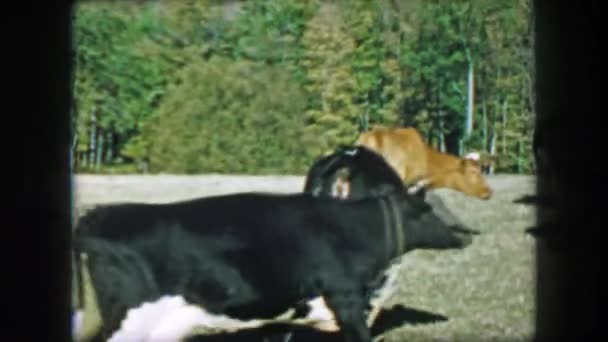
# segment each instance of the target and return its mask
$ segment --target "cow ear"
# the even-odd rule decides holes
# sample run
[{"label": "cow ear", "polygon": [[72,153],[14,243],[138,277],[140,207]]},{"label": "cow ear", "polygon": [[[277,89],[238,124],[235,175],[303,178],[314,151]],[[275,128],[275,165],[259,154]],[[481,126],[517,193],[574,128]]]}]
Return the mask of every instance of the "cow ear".
[{"label": "cow ear", "polygon": [[474,160],[472,161],[477,161],[479,162],[481,158],[481,154],[478,152],[471,152],[467,154],[466,154],[464,158],[465,159]]},{"label": "cow ear", "polygon": [[476,160],[467,158],[465,158],[461,160],[461,167],[464,171],[465,170],[469,168],[478,168],[480,167],[480,163]]}]

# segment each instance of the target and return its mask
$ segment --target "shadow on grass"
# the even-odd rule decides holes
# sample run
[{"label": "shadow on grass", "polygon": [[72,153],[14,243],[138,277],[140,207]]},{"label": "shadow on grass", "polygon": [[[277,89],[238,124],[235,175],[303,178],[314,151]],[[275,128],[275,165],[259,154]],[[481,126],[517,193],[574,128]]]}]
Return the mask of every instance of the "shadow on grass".
[{"label": "shadow on grass", "polygon": [[385,333],[393,329],[402,327],[408,325],[429,324],[446,321],[449,319],[443,315],[422,310],[411,308],[401,305],[395,305],[390,309],[381,311],[375,323],[372,327],[372,335],[376,336],[380,334]]},{"label": "shadow on grass", "polygon": [[[254,342],[308,342],[312,341],[319,342],[342,342],[343,340],[339,333],[328,333],[320,332],[311,328],[301,327],[295,327],[285,324],[274,324],[258,329],[250,329],[228,334],[220,334],[208,336],[200,336],[188,339],[187,342],[243,342],[247,341]],[[391,308],[383,310],[379,315],[371,331],[374,337],[387,332],[393,329],[409,325],[430,324],[449,320],[446,316],[426,311],[406,307],[402,305],[396,305]],[[292,333],[290,336],[284,335],[291,329]]]},{"label": "shadow on grass", "polygon": [[540,206],[551,207],[556,205],[555,201],[549,198],[536,195],[527,194],[513,200],[512,203],[519,204],[536,206]]}]

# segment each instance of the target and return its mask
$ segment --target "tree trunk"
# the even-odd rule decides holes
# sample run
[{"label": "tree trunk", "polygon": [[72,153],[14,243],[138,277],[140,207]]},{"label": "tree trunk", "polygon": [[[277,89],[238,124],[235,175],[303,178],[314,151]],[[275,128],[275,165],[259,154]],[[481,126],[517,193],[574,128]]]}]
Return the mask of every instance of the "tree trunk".
[{"label": "tree trunk", "polygon": [[536,35],[534,33],[536,29],[536,22],[535,17],[531,9],[529,16],[529,30],[528,35],[530,39],[530,51],[531,49],[530,57],[528,65],[529,77],[530,81],[529,94],[529,100],[532,113],[533,113],[532,120],[534,120],[536,116],[536,62],[536,44],[535,39]]},{"label": "tree trunk", "polygon": [[113,158],[118,158],[119,156],[119,143],[120,145],[119,135],[114,132],[112,134],[112,154]]},{"label": "tree trunk", "polygon": [[70,151],[70,163],[72,171],[73,172],[74,172],[77,166],[78,155],[77,152],[77,147],[78,135],[76,130],[74,130],[72,145]]},{"label": "tree trunk", "polygon": [[518,143],[517,163],[517,173],[520,174],[522,173],[523,168],[522,163],[523,165],[522,159],[523,161],[523,144],[521,140],[519,140]]},{"label": "tree trunk", "polygon": [[369,114],[368,109],[366,109],[363,116],[363,129],[364,131],[368,131],[369,129]]},{"label": "tree trunk", "polygon": [[438,150],[442,152],[445,152],[446,150],[445,136],[442,130],[439,131],[438,140]]},{"label": "tree trunk", "polygon": [[502,113],[502,151],[503,155],[506,155],[507,149],[506,139],[507,125],[507,118],[506,114],[507,110],[507,100],[504,100],[503,104]]},{"label": "tree trunk", "polygon": [[438,150],[445,153],[446,148],[445,139],[445,135],[443,127],[442,113],[441,106],[441,101],[442,95],[441,91],[443,84],[440,78],[437,90],[437,96],[436,103],[437,109],[436,114],[436,118],[438,126],[439,134],[438,133],[439,143]]},{"label": "tree trunk", "polygon": [[467,102],[466,123],[465,132],[465,136],[468,137],[472,133],[473,127],[474,98],[474,66],[473,62],[469,56],[468,61],[468,81]]},{"label": "tree trunk", "polygon": [[97,144],[97,148],[95,162],[95,168],[96,172],[99,172],[100,166],[101,166],[103,150],[104,141],[103,136],[103,132],[100,128],[100,130],[97,135],[98,140]]},{"label": "tree trunk", "polygon": [[111,163],[114,157],[113,152],[114,147],[113,146],[113,134],[111,131],[107,133],[107,141],[105,145],[105,151],[106,149],[105,158],[105,163],[107,164]]},{"label": "tree trunk", "polygon": [[[489,152],[491,157],[497,156],[496,155],[496,132],[495,125],[492,125],[492,128],[490,141]],[[488,170],[488,174],[494,174],[495,166],[495,162],[491,160]]]},{"label": "tree trunk", "polygon": [[78,152],[74,152],[72,155],[73,160],[72,161],[72,171],[71,169],[72,174],[74,174],[78,172],[78,168],[80,164],[80,157]]},{"label": "tree trunk", "polygon": [[437,132],[436,125],[433,123],[430,128],[429,131],[428,135],[425,136],[426,142],[430,147],[435,146],[435,142],[438,141],[438,137]]},{"label": "tree trunk", "polygon": [[445,152],[446,150],[445,136],[443,126],[443,122],[441,114],[441,110],[439,113],[438,121],[439,127],[438,126],[439,134],[438,133],[439,142],[438,140],[439,149],[441,152]]},{"label": "tree trunk", "polygon": [[94,108],[91,112],[90,135],[91,133],[90,140],[90,144],[88,154],[88,164],[90,165],[94,165],[95,161],[96,143],[96,135],[97,127],[96,120],[97,122],[96,116],[96,112]]},{"label": "tree trunk", "polygon": [[488,143],[487,138],[488,140],[487,123],[487,103],[485,99],[484,99],[482,103],[482,143],[481,150],[484,151],[488,151]]}]

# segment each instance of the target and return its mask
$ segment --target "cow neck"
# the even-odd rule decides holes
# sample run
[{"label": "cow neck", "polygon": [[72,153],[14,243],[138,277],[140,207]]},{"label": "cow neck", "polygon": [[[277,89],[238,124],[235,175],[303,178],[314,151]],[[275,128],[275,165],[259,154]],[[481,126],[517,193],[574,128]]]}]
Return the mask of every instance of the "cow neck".
[{"label": "cow neck", "polygon": [[446,178],[441,176],[448,174],[459,169],[460,168],[461,158],[434,149],[427,146],[426,148],[427,152],[427,173],[430,184],[434,187],[447,186]]},{"label": "cow neck", "polygon": [[[395,257],[402,255],[405,249],[405,238],[403,230],[403,223],[399,207],[393,195],[382,197],[379,198],[379,202],[383,215],[383,220],[385,243],[385,251],[386,257],[389,261]],[[397,240],[395,244],[392,243],[393,240]],[[394,247],[394,254],[391,252]]]}]

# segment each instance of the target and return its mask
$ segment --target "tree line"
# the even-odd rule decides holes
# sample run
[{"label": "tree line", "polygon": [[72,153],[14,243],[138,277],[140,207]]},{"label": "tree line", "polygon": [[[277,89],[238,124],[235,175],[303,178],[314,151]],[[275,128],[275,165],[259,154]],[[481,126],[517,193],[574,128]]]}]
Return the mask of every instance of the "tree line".
[{"label": "tree line", "polygon": [[530,173],[534,168],[531,150],[533,94],[531,80],[531,47],[529,27],[529,0],[428,1],[276,0],[231,1],[159,0],[155,1],[78,1],[73,18],[74,45],[73,160],[75,172],[226,173],[305,173],[316,157],[340,145],[352,143],[360,132],[376,125],[418,127],[433,148],[460,155],[473,150],[496,156],[495,172]]}]

